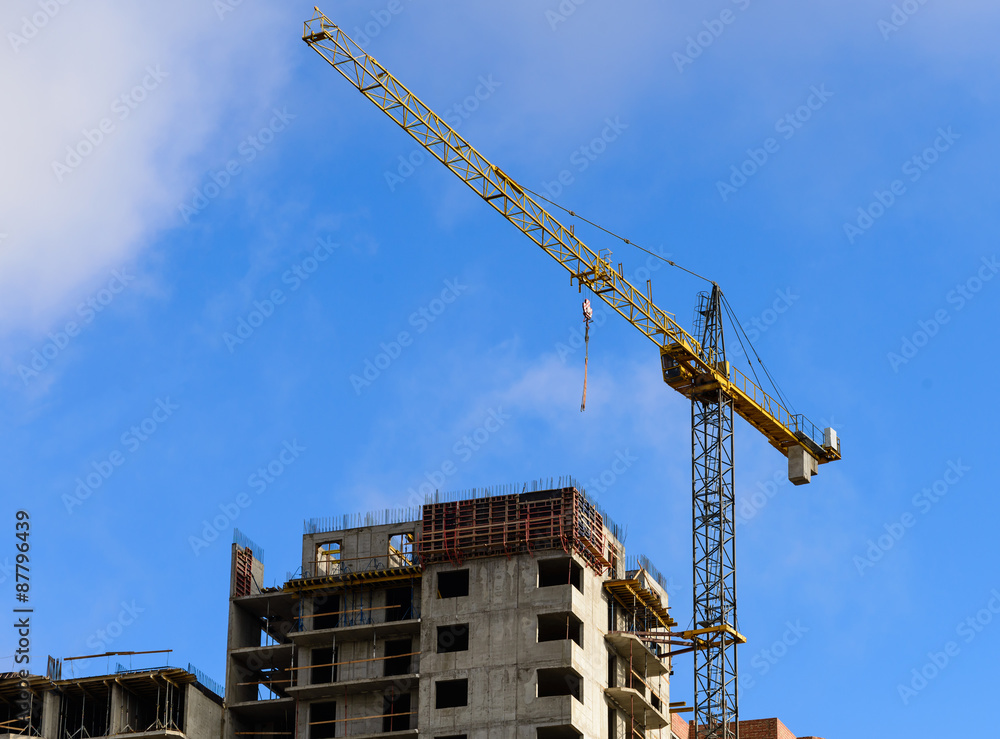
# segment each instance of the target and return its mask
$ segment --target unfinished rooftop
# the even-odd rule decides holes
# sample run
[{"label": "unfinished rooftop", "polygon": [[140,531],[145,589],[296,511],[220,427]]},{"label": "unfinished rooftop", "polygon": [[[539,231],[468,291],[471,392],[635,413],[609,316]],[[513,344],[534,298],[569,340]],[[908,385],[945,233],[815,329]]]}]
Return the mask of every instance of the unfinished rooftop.
[{"label": "unfinished rooftop", "polygon": [[263,566],[257,545],[239,533],[233,547],[227,680],[227,726],[224,738],[293,736],[297,739],[383,735],[486,736],[497,731],[519,737],[637,736],[669,726],[669,657],[664,647],[672,624],[663,579],[645,558],[626,558],[621,531],[574,483],[476,491],[437,498],[416,509],[307,521],[302,538],[302,566],[278,588],[261,588]]},{"label": "unfinished rooftop", "polygon": [[222,729],[223,702],[214,685],[195,668],[161,667],[132,670],[120,667],[112,674],[62,678],[60,660],[49,659],[48,675],[22,678],[15,673],[0,675],[0,739],[16,736],[34,736],[49,739],[96,739],[100,737],[141,737],[145,739],[216,739]]}]

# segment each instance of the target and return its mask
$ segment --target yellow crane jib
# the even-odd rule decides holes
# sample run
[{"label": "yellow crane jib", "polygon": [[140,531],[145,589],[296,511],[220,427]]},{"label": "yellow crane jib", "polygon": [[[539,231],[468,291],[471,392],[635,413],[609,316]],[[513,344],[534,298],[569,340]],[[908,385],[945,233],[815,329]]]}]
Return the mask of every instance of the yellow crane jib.
[{"label": "yellow crane jib", "polygon": [[784,406],[738,370],[706,356],[700,344],[667,313],[653,303],[649,283],[645,292],[631,285],[607,259],[587,246],[529,195],[526,190],[472,146],[316,7],[316,16],[304,23],[303,40],[356,88],[496,210],[570,272],[571,279],[586,286],[657,345],[660,349],[664,381],[690,399],[700,392],[721,388],[734,399],[734,410],[789,459],[789,479],[796,484],[808,483],[820,464],[840,459],[840,442],[832,428],[821,432],[803,416],[790,413]]}]

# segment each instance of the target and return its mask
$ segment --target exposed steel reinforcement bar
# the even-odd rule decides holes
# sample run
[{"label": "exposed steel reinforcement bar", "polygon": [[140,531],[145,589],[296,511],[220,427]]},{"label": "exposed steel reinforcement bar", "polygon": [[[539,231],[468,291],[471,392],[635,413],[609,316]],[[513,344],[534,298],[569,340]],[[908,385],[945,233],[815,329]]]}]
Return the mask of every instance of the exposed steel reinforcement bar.
[{"label": "exposed steel reinforcement bar", "polygon": [[574,488],[429,504],[424,506],[422,532],[417,545],[418,557],[424,565],[439,562],[460,562],[467,559],[496,556],[510,556],[547,549],[558,549],[578,553],[595,571],[602,572],[611,566],[605,554],[607,548],[602,515]]}]

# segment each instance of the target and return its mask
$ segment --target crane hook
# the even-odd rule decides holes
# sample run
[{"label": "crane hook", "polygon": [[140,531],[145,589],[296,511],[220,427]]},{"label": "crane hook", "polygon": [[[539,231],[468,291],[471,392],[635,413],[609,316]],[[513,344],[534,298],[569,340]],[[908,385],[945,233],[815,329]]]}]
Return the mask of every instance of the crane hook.
[{"label": "crane hook", "polygon": [[591,305],[589,299],[584,299],[582,306],[583,316],[583,320],[585,324],[585,372],[582,401],[581,404],[581,412],[585,411],[587,387],[587,377],[589,358],[589,329],[593,316],[593,310]]}]

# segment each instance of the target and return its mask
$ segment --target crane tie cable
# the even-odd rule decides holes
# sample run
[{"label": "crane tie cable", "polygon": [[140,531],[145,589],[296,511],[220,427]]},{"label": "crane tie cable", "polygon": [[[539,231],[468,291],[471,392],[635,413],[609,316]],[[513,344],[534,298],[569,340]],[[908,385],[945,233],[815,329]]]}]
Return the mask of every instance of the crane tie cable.
[{"label": "crane tie cable", "polygon": [[742,333],[751,349],[755,358],[773,387],[778,398],[793,415],[796,411],[787,397],[771,375],[742,326],[737,319],[734,311],[728,301],[723,294],[722,299],[726,311],[729,315],[732,324],[737,331],[737,335],[752,372],[759,386],[763,386],[753,366],[753,360],[747,352],[739,335]]},{"label": "crane tie cable", "polygon": [[588,219],[540,194],[524,186],[523,189],[538,198],[563,211],[573,217],[581,220],[609,235],[620,240],[625,243],[665,262],[670,265],[683,271],[714,286],[715,282],[697,273],[690,270],[663,256],[643,247],[595,222]]},{"label": "crane tie cable", "polygon": [[[727,299],[723,296],[724,309],[729,315],[731,323],[737,329],[737,336],[758,386],[763,387],[763,383],[757,375],[753,362],[754,357],[777,394],[786,407],[794,412],[790,403],[773,378],[737,319]],[[619,240],[695,277],[716,286],[715,282],[666,258],[586,218],[527,187],[522,187],[525,191],[576,218]],[[585,408],[587,383],[587,371],[589,355],[589,328],[592,311],[588,300],[584,300],[585,339],[585,373],[583,399],[581,406],[581,413]],[[744,336],[754,356],[750,356],[743,344]]]}]

